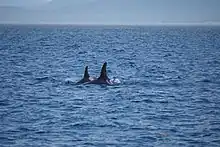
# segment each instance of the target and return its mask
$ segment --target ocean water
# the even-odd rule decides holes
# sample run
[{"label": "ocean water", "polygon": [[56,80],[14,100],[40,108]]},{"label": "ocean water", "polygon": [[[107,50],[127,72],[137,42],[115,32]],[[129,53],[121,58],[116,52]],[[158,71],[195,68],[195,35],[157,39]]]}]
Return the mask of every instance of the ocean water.
[{"label": "ocean water", "polygon": [[[220,146],[220,27],[206,26],[90,26],[34,25],[0,25],[0,146],[58,146],[126,146],[130,147],[151,146]],[[117,77],[122,84],[112,86],[100,85],[75,85],[76,81],[82,78],[85,66],[89,65],[89,74],[98,78],[103,62],[108,62],[107,71],[110,78]]]}]

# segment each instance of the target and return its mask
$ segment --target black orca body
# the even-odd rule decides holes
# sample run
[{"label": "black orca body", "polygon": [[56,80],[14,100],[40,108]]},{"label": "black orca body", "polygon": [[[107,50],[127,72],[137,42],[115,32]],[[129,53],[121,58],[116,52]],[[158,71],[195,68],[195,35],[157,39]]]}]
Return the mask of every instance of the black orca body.
[{"label": "black orca body", "polygon": [[106,69],[107,65],[107,62],[105,62],[102,67],[99,78],[92,80],[86,83],[91,84],[103,84],[112,85],[112,83],[109,78],[108,78]]}]

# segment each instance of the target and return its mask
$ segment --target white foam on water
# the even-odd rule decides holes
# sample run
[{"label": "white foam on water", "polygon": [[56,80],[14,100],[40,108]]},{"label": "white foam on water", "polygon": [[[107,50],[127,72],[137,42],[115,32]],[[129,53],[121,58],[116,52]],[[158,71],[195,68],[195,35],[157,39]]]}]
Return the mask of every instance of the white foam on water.
[{"label": "white foam on water", "polygon": [[110,78],[110,82],[113,84],[120,84],[121,82],[119,79],[115,78],[111,79]]}]

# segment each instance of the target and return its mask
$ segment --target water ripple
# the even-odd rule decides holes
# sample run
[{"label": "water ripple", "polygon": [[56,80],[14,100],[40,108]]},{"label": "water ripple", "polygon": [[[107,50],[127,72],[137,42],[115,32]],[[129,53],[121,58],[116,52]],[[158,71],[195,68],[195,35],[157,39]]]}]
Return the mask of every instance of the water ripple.
[{"label": "water ripple", "polygon": [[[219,146],[220,127],[220,83],[219,79],[220,73],[219,51],[220,34],[219,27],[177,27],[103,26],[9,26],[0,26],[1,41],[0,48],[0,91],[1,95],[0,102],[0,146],[133,146]],[[102,64],[106,61],[108,62],[108,74],[110,78],[117,77],[122,83],[114,86],[98,85],[75,85],[76,81],[82,78],[84,67],[88,65],[90,75],[98,78]]]}]

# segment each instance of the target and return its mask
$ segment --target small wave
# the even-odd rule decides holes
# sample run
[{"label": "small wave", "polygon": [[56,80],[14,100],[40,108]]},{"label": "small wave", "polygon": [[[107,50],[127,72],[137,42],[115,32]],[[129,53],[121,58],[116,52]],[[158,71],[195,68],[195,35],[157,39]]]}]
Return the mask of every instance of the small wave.
[{"label": "small wave", "polygon": [[197,100],[196,99],[196,103],[206,103],[207,104],[212,102],[208,99],[206,98],[201,98]]},{"label": "small wave", "polygon": [[35,78],[35,80],[40,81],[44,81],[49,79],[49,77],[45,76],[47,77],[41,77]]},{"label": "small wave", "polygon": [[65,84],[75,84],[76,82],[76,80],[72,78],[68,78],[64,80]]},{"label": "small wave", "polygon": [[88,122],[77,122],[70,125],[72,126],[70,127],[75,128],[84,128],[89,127],[93,124],[91,124]]},{"label": "small wave", "polygon": [[153,103],[155,102],[149,99],[143,99],[142,101],[146,103]]},{"label": "small wave", "polygon": [[85,51],[82,51],[78,52],[78,54],[87,54],[87,52]]},{"label": "small wave", "polygon": [[9,100],[1,100],[0,102],[0,106],[9,106],[10,104]]},{"label": "small wave", "polygon": [[35,80],[34,84],[37,84],[50,81],[51,82],[55,82],[56,80],[54,78],[47,76],[43,77],[39,77],[35,78]]},{"label": "small wave", "polygon": [[143,100],[139,99],[141,100],[133,100],[130,102],[139,103],[143,102],[146,103],[153,103],[155,102],[149,99],[141,99]]},{"label": "small wave", "polygon": [[31,75],[33,75],[32,72],[28,71],[23,71],[25,72],[21,72],[22,74],[26,76]]},{"label": "small wave", "polygon": [[63,48],[67,49],[77,49],[81,46],[77,44],[72,44],[74,45],[68,45]]},{"label": "small wave", "polygon": [[204,79],[200,81],[206,83],[211,83],[212,81],[208,79]]}]

